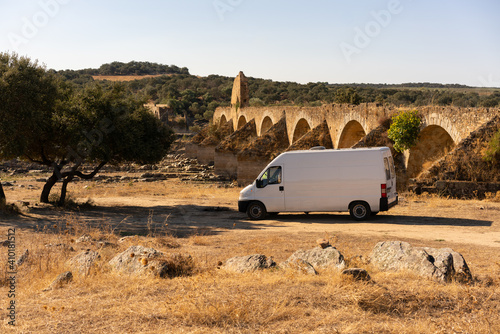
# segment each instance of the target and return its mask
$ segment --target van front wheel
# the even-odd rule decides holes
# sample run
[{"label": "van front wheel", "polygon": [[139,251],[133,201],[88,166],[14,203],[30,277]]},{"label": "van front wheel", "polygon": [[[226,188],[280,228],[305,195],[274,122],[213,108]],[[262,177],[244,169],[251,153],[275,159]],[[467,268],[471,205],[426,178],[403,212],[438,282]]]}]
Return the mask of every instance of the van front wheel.
[{"label": "van front wheel", "polygon": [[371,210],[369,205],[365,202],[355,202],[350,205],[350,215],[354,220],[359,221],[365,220],[369,218],[371,214]]},{"label": "van front wheel", "polygon": [[251,202],[248,206],[247,210],[247,214],[250,219],[257,220],[264,219],[267,213],[266,210],[265,206],[260,202]]}]

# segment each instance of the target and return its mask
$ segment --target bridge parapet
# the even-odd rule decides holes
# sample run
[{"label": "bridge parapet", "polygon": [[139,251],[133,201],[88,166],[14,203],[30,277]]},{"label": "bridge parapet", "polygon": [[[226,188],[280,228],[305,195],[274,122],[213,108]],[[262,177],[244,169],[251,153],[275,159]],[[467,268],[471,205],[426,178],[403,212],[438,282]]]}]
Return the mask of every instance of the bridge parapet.
[{"label": "bridge parapet", "polygon": [[500,108],[468,108],[433,106],[426,106],[413,108],[405,107],[386,106],[373,103],[366,103],[358,105],[332,104],[316,107],[278,106],[237,108],[224,107],[216,109],[213,119],[215,125],[233,119],[234,130],[240,128],[249,121],[254,119],[257,127],[258,136],[263,135],[267,129],[278,122],[282,117],[286,118],[288,136],[290,143],[294,142],[309,130],[314,128],[326,120],[330,133],[335,148],[345,147],[344,139],[362,138],[363,134],[367,134],[378,126],[382,120],[393,115],[401,110],[417,109],[423,117],[422,129],[431,125],[439,126],[449,134],[455,144],[469,135],[473,131],[496,115],[500,114]]}]

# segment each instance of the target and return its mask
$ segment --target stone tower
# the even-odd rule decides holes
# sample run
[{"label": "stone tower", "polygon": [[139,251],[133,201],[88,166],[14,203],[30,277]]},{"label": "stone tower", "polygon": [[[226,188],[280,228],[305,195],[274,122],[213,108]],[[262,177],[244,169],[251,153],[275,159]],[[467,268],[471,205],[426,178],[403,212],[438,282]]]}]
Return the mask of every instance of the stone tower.
[{"label": "stone tower", "polygon": [[248,80],[245,76],[241,70],[238,75],[235,79],[233,85],[231,101],[231,106],[234,107],[238,105],[240,109],[249,106],[249,95]]}]

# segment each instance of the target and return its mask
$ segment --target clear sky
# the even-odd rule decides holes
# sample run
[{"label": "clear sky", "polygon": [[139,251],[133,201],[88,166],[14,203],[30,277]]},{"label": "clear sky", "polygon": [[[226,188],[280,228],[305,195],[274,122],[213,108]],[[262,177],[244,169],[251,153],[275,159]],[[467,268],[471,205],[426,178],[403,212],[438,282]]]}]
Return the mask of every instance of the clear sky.
[{"label": "clear sky", "polygon": [[348,83],[389,83],[422,82],[455,83],[477,86],[500,87],[500,1],[496,0],[221,0],[22,0],[0,0],[0,51],[16,52],[38,60],[49,68],[60,69],[98,68],[101,64],[116,61],[149,61],[189,68],[191,74],[203,76],[211,74],[234,76],[241,70],[248,76],[278,81]]}]

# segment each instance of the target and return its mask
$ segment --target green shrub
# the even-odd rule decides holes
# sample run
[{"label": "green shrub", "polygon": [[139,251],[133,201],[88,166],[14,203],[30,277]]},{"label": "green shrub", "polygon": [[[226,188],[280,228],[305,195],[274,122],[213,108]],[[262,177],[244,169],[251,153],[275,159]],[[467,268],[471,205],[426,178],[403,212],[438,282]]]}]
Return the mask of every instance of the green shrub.
[{"label": "green shrub", "polygon": [[399,152],[402,152],[416,145],[418,137],[420,131],[421,119],[417,110],[413,110],[409,111],[401,111],[396,115],[392,117],[392,123],[388,131],[388,136],[394,143],[394,149]]},{"label": "green shrub", "polygon": [[489,146],[484,155],[484,160],[490,162],[496,163],[500,163],[500,128],[493,136],[489,143]]}]

